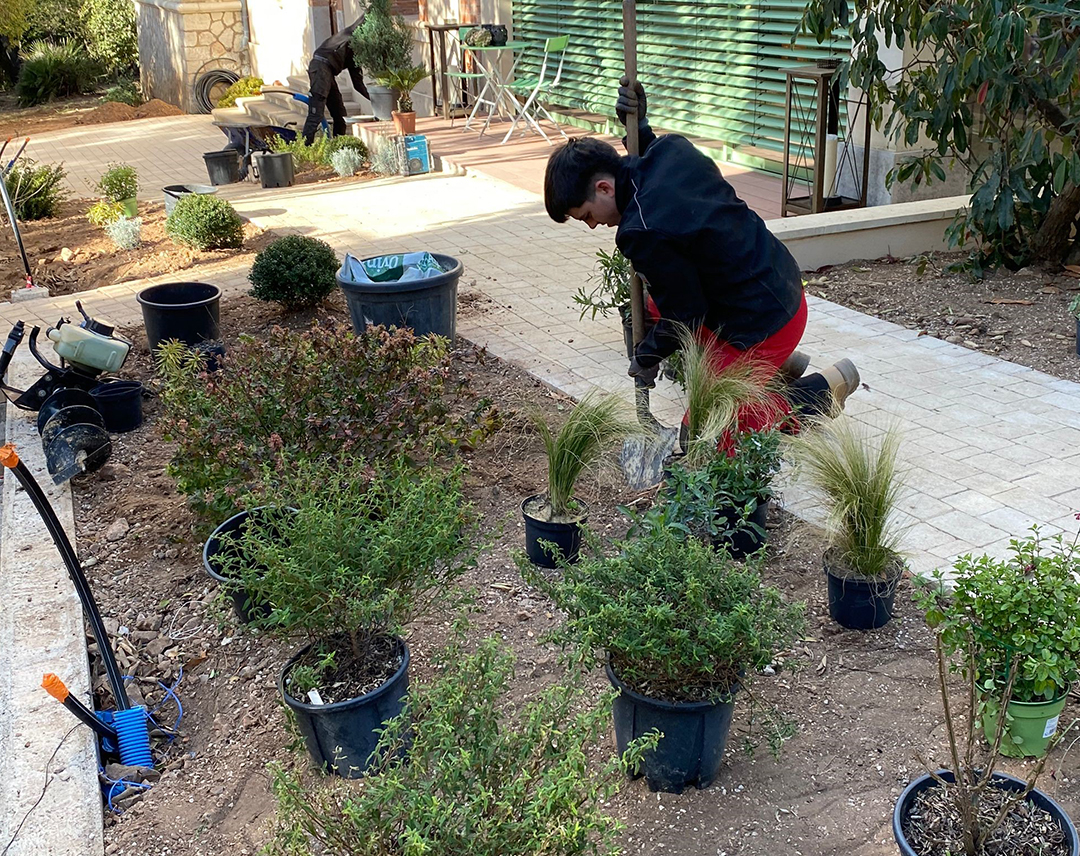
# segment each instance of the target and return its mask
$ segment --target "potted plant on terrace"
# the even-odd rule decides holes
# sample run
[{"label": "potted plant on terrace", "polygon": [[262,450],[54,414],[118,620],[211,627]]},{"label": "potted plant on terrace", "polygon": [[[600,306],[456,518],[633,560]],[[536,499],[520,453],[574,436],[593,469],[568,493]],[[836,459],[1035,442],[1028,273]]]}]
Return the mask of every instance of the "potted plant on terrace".
[{"label": "potted plant on terrace", "polygon": [[876,440],[867,426],[861,426],[848,416],[842,416],[808,427],[791,441],[799,472],[822,503],[827,516],[828,548],[823,558],[827,578],[830,616],[848,629],[875,629],[884,625],[892,618],[896,592],[905,566],[897,550],[901,534],[895,514],[903,487],[898,465],[899,436],[895,428],[889,425]]},{"label": "potted plant on terrace", "polygon": [[416,471],[403,462],[369,468],[358,459],[351,465],[315,463],[301,465],[293,477],[285,479],[272,506],[286,511],[249,521],[239,539],[239,549],[225,557],[226,577],[239,577],[253,602],[267,604],[268,615],[254,617],[253,624],[279,636],[305,639],[306,645],[286,664],[279,678],[280,693],[295,716],[314,763],[350,778],[362,773],[374,748],[381,723],[399,714],[408,685],[409,649],[401,635],[409,621],[433,607],[459,598],[452,585],[472,563],[477,552],[474,515],[461,496],[460,472]]},{"label": "potted plant on terrace", "polygon": [[637,429],[633,416],[621,399],[611,395],[590,393],[580,400],[557,431],[551,429],[541,414],[534,414],[533,422],[543,441],[548,463],[548,484],[546,492],[528,497],[521,504],[525,527],[526,553],[533,563],[550,568],[556,567],[560,558],[570,562],[575,561],[580,545],[581,530],[589,511],[588,504],[573,495],[576,483],[584,470],[597,462],[604,452]]},{"label": "potted plant on terrace", "polygon": [[[1032,536],[1011,542],[1011,556],[1004,558],[961,556],[948,580],[952,591],[943,595],[944,576],[938,571],[938,589],[924,588],[916,594],[930,624],[939,632],[946,655],[962,656],[962,665],[974,664],[974,681],[987,740],[994,741],[994,726],[1005,703],[1005,726],[1001,741],[1001,753],[1012,757],[1045,755],[1070,689],[1080,675],[1080,552],[1075,543],[1067,544],[1060,535],[1045,540],[1034,527]],[[1007,702],[1002,701],[1004,690],[1011,682],[1011,694]]]},{"label": "potted plant on terrace", "polygon": [[[456,640],[436,656],[436,678],[410,692],[404,711],[384,726],[374,762],[361,787],[334,779],[314,780],[276,764],[272,771],[278,809],[266,852],[278,856],[315,852],[375,856],[406,854],[468,854],[472,856],[618,856],[621,825],[602,811],[616,788],[622,763],[613,759],[598,766],[591,752],[607,718],[605,704],[595,704],[582,687],[555,685],[522,704],[510,703],[511,656],[491,637],[470,651]],[[656,741],[654,734],[633,747],[625,762],[633,764],[643,748]]]},{"label": "potted plant on terrace", "polygon": [[98,184],[99,189],[107,201],[119,204],[123,209],[123,213],[130,218],[136,217],[138,213],[137,206],[137,198],[138,182],[136,169],[130,165],[122,164],[110,164],[107,170],[102,176]]},{"label": "potted plant on terrace", "polygon": [[[391,0],[371,0],[367,10],[364,22],[352,35],[352,45],[355,63],[374,81],[384,78],[393,70],[412,67],[412,33],[402,16],[391,14]],[[397,97],[390,88],[381,83],[368,85],[373,114],[381,121],[389,120]]]},{"label": "potted plant on terrace", "polygon": [[415,134],[416,128],[416,116],[411,96],[412,91],[429,74],[423,66],[409,66],[402,68],[392,69],[384,76],[379,78],[379,83],[397,93],[397,110],[392,112],[392,116],[396,130],[399,135],[408,135]]},{"label": "potted plant on terrace", "polygon": [[615,545],[615,555],[586,555],[575,565],[562,564],[560,578],[548,579],[542,572],[523,566],[525,578],[545,592],[566,615],[566,621],[551,637],[581,662],[603,664],[612,685],[620,692],[612,705],[619,752],[654,727],[663,734],[656,747],[644,753],[641,769],[651,789],[679,793],[690,783],[705,789],[718,775],[733,712],[736,692],[752,683],[755,673],[771,664],[801,631],[804,607],[785,603],[777,589],[763,585],[755,564],[735,562],[726,552],[714,550],[676,530],[647,519],[636,538]]},{"label": "potted plant on terrace", "polygon": [[[938,685],[944,712],[951,768],[926,773],[910,783],[897,800],[892,817],[893,835],[903,856],[1079,856],[1080,844],[1075,827],[1061,806],[1035,787],[1048,759],[1041,757],[1025,780],[995,771],[1005,730],[1005,709],[1011,700],[1013,680],[1007,680],[1001,697],[1003,703],[991,727],[992,738],[988,748],[977,746],[978,698],[976,661],[978,644],[970,625],[963,634],[965,642],[944,644],[940,633],[936,639]],[[950,670],[965,673],[965,704],[958,710],[950,701],[947,677]],[[1009,664],[1009,676],[1019,676],[1021,655],[1014,653]]]}]

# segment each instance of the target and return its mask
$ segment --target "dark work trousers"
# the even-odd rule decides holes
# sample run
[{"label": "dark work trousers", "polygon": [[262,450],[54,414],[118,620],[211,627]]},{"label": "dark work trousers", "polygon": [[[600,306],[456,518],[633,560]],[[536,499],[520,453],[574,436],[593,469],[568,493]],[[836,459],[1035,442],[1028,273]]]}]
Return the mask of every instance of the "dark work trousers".
[{"label": "dark work trousers", "polygon": [[315,58],[309,63],[308,70],[310,85],[308,112],[302,134],[306,143],[310,145],[324,118],[324,110],[328,108],[332,118],[333,135],[337,136],[347,134],[344,102],[335,78],[329,66]]}]

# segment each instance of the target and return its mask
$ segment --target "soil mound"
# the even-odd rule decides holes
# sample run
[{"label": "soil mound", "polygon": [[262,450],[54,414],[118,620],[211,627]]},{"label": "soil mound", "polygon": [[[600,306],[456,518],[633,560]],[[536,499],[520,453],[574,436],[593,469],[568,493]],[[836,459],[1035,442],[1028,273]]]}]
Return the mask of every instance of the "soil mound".
[{"label": "soil mound", "polygon": [[167,116],[182,115],[183,111],[174,105],[170,104],[159,99],[152,99],[136,110],[136,118],[162,117]]},{"label": "soil mound", "polygon": [[76,119],[76,124],[102,124],[128,120],[136,118],[137,114],[136,110],[129,105],[118,102],[106,102],[106,103],[90,111]]}]

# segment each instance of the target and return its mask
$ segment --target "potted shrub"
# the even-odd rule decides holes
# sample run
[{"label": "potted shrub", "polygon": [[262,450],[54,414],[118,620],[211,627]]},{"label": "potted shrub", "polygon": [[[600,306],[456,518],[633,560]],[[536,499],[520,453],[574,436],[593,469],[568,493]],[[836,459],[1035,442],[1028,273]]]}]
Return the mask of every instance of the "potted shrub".
[{"label": "potted shrub", "polygon": [[[893,812],[892,827],[901,856],[989,856],[1002,853],[1012,856],[1078,856],[1080,844],[1074,825],[1060,805],[1035,787],[1047,761],[1046,755],[1038,761],[1025,780],[995,771],[1005,724],[1004,707],[1000,708],[993,727],[993,738],[988,748],[977,746],[976,725],[980,717],[977,700],[975,644],[947,645],[954,652],[951,660],[940,635],[937,639],[938,686],[942,701],[952,770],[941,769],[919,776],[901,793]],[[949,668],[966,674],[963,714],[950,703],[947,680]],[[1012,681],[1007,681],[1002,698],[1005,707],[1011,701]],[[1019,675],[1019,656],[1012,657],[1010,675]],[[969,626],[966,633],[967,643],[974,643],[975,636]]]},{"label": "potted shrub", "polygon": [[271,505],[288,511],[249,521],[237,542],[239,549],[223,558],[227,577],[240,578],[253,603],[266,604],[270,613],[253,619],[253,625],[282,637],[303,639],[306,643],[285,666],[279,677],[279,691],[295,717],[315,765],[352,778],[364,772],[383,722],[399,714],[408,685],[409,649],[402,635],[407,624],[418,615],[455,598],[454,583],[471,564],[478,549],[472,510],[461,495],[461,472],[417,471],[404,462],[370,467],[354,458],[351,463],[304,463],[273,492]]},{"label": "potted shrub", "polygon": [[[391,14],[391,0],[371,0],[363,23],[352,35],[352,45],[355,63],[374,81],[384,78],[393,70],[412,67],[412,32],[402,16]],[[389,120],[397,97],[391,89],[379,82],[368,86],[373,113],[381,121]]]},{"label": "potted shrub", "polygon": [[726,552],[714,550],[676,530],[647,519],[636,538],[616,545],[614,555],[586,554],[576,565],[562,564],[559,578],[548,579],[541,572],[523,566],[525,577],[549,596],[566,615],[566,622],[551,635],[556,644],[574,650],[576,660],[604,664],[610,682],[619,692],[612,705],[619,752],[654,727],[663,734],[656,747],[644,753],[641,769],[651,789],[679,793],[690,783],[705,789],[718,775],[738,689],[746,687],[801,631],[804,607],[785,603],[777,589],[763,585],[756,564],[735,562]]},{"label": "potted shrub", "polygon": [[248,278],[252,285],[251,293],[257,300],[277,302],[288,310],[304,309],[319,304],[337,288],[336,274],[340,265],[335,251],[325,242],[308,236],[288,235],[274,241],[257,255]]},{"label": "potted shrub", "polygon": [[827,516],[828,547],[824,555],[830,614],[840,625],[850,629],[874,629],[885,625],[892,617],[896,592],[905,564],[897,551],[900,535],[896,512],[903,485],[898,468],[899,435],[893,426],[886,427],[876,440],[868,428],[843,415],[835,419],[810,426],[791,441],[800,475],[819,499]]},{"label": "potted shrub", "polygon": [[[457,640],[437,654],[433,679],[411,691],[402,714],[385,724],[375,759],[361,787],[334,779],[315,780],[277,764],[271,769],[278,808],[265,852],[279,856],[302,853],[375,854],[480,854],[497,856],[618,856],[621,825],[601,811],[616,789],[622,763],[613,759],[599,766],[591,753],[607,718],[605,705],[596,705],[581,686],[556,685],[522,703],[510,699],[513,658],[491,637],[469,652]],[[631,765],[653,736],[637,745],[625,761]]]},{"label": "potted shrub", "polygon": [[243,222],[233,206],[226,200],[211,195],[189,194],[180,198],[166,220],[165,229],[170,238],[175,242],[201,251],[221,249],[233,249],[241,247],[243,242]]},{"label": "potted shrub", "polygon": [[1006,706],[1000,752],[1011,757],[1045,755],[1070,689],[1080,675],[1080,554],[1075,544],[1066,544],[1060,535],[1050,539],[1041,538],[1036,527],[1030,537],[1011,541],[1011,555],[1005,558],[963,556],[956,562],[948,584],[952,591],[942,595],[944,576],[938,571],[938,589],[925,588],[916,594],[930,624],[939,632],[946,654],[974,664],[975,679],[986,738],[993,742],[993,727],[999,717],[1004,690],[1011,680],[1011,694]]},{"label": "potted shrub", "polygon": [[123,207],[125,215],[134,219],[137,215],[137,191],[138,187],[137,172],[134,167],[124,164],[110,164],[108,168],[99,181],[98,187],[106,200],[117,203]]},{"label": "potted shrub", "polygon": [[412,91],[429,74],[423,66],[410,66],[392,69],[379,79],[379,83],[397,93],[397,110],[392,112],[392,116],[396,130],[399,135],[408,135],[415,134],[416,128],[416,116],[411,98]]},{"label": "potted shrub", "polygon": [[521,506],[525,527],[525,547],[530,561],[544,567],[556,567],[560,558],[568,562],[575,561],[580,545],[581,530],[589,511],[587,504],[573,495],[577,481],[583,471],[597,462],[605,451],[637,429],[633,418],[620,398],[611,395],[589,393],[577,404],[557,431],[551,429],[540,413],[533,414],[533,422],[543,441],[548,462],[548,484],[546,492],[525,498]]}]

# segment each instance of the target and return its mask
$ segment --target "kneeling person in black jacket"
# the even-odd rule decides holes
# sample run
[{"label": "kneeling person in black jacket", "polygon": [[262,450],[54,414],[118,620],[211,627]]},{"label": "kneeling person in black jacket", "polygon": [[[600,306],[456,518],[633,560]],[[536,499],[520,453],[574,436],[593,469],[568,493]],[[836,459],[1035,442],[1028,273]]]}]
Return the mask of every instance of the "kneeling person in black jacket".
[{"label": "kneeling person in black jacket", "polygon": [[612,146],[592,138],[573,139],[552,154],[545,176],[545,208],[557,223],[572,218],[591,226],[617,227],[616,245],[647,283],[652,328],[636,349],[628,373],[653,385],[661,360],[678,350],[678,324],[686,325],[709,351],[712,364],[718,370],[746,359],[791,382],[775,400],[777,413],[748,412],[740,417],[740,430],[756,430],[780,421],[794,409],[821,413],[840,407],[859,384],[859,374],[850,360],[842,360],[821,373],[800,378],[809,360],[795,351],[806,327],[807,307],[799,267],[785,246],[769,231],[762,219],[738,197],[715,163],[679,135],[655,136],[645,118],[645,93],[639,84],[630,88],[624,78],[616,111],[625,126],[627,112],[637,110],[642,156],[620,156]]},{"label": "kneeling person in black jacket", "polygon": [[369,94],[360,69],[355,65],[351,41],[353,32],[364,23],[363,13],[355,23],[323,42],[315,51],[308,68],[310,87],[307,116],[302,133],[305,142],[309,145],[313,142],[314,136],[324,118],[325,109],[329,108],[333,123],[333,135],[339,136],[347,133],[344,102],[335,77],[343,71],[347,70],[354,88],[367,99]]}]

